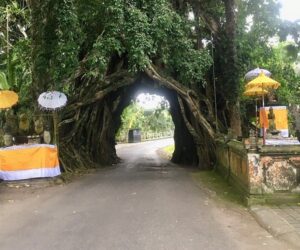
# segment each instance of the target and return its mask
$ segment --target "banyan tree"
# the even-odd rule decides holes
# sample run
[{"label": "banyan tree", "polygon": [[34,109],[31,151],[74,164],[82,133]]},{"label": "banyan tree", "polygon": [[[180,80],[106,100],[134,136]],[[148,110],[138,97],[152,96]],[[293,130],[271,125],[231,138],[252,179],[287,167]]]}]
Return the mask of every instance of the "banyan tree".
[{"label": "banyan tree", "polygon": [[[214,159],[214,142],[217,124],[221,127],[222,121],[216,118],[213,82],[215,78],[213,63],[218,57],[212,58],[213,50],[226,53],[230,58],[231,69],[227,64],[216,69],[222,80],[230,82],[222,72],[234,69],[235,62],[234,27],[230,26],[234,24],[233,1],[193,1],[141,0],[137,1],[105,0],[29,0],[31,10],[32,62],[32,89],[35,94],[50,88],[67,91],[69,101],[67,107],[62,110],[59,126],[60,140],[60,158],[66,170],[84,165],[111,164],[118,160],[115,148],[115,135],[121,124],[120,116],[137,91],[141,89],[164,95],[170,103],[170,111],[175,127],[175,151],[172,158],[173,162],[197,165],[202,168],[210,168]],[[219,85],[221,96],[218,105],[227,107],[226,94]],[[228,22],[222,23],[215,15],[222,12]],[[235,106],[237,100],[233,98],[228,104]],[[230,46],[226,48],[225,38],[230,41]],[[213,6],[216,13],[209,12]],[[237,78],[235,72],[229,76]],[[222,112],[222,117],[228,116]],[[236,116],[233,121],[239,121]],[[215,47],[211,46],[214,40]]]},{"label": "banyan tree", "polygon": [[162,76],[155,69],[152,65],[141,73],[135,74],[131,74],[126,71],[119,71],[109,76],[102,83],[100,88],[98,84],[92,84],[94,87],[87,87],[88,83],[78,90],[78,94],[64,111],[63,121],[60,124],[62,141],[61,150],[63,163],[67,166],[74,166],[74,164],[85,165],[86,162],[108,164],[118,161],[115,149],[115,135],[121,124],[120,117],[124,109],[130,102],[136,91],[142,88],[151,92],[154,89],[165,96],[170,103],[170,110],[175,126],[174,138],[176,147],[172,159],[174,162],[190,164],[197,164],[201,162],[201,167],[208,167],[213,158],[214,146],[213,140],[214,136],[214,131],[210,124],[204,116],[199,105],[199,98],[195,92],[181,85],[173,79],[169,79]]}]

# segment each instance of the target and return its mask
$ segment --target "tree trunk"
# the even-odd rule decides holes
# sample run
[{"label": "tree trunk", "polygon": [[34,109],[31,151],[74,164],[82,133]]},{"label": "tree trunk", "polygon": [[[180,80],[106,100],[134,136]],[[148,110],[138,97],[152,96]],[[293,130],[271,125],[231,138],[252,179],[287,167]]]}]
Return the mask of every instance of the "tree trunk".
[{"label": "tree trunk", "polygon": [[228,94],[229,106],[229,110],[230,126],[232,130],[234,136],[242,136],[241,123],[241,118],[239,108],[239,102],[238,98],[239,94],[239,72],[237,55],[236,42],[236,24],[235,9],[236,5],[235,4],[235,0],[223,0],[225,7],[226,20],[225,27],[227,54],[227,63],[225,66],[225,76]]},{"label": "tree trunk", "polygon": [[195,144],[195,140],[187,127],[182,114],[181,110],[180,105],[177,98],[177,93],[170,98],[168,99],[171,105],[170,112],[175,126],[174,135],[175,149],[171,161],[175,163],[185,164],[190,165],[197,165],[198,163],[197,145]]}]

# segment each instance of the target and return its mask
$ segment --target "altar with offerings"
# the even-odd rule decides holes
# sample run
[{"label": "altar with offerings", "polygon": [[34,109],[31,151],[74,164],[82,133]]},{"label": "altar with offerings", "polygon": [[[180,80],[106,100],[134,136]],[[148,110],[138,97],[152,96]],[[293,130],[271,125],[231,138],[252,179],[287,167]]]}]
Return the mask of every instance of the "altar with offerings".
[{"label": "altar with offerings", "polygon": [[0,149],[0,179],[5,180],[18,180],[34,178],[48,177],[52,177],[57,176],[61,174],[59,165],[57,149],[56,145],[46,144],[25,144],[23,145],[12,146]]}]

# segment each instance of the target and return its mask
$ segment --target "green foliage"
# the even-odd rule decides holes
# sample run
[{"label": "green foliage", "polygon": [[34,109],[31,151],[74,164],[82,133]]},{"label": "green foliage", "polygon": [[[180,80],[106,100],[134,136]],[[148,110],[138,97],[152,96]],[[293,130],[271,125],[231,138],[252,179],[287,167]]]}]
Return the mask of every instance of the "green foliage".
[{"label": "green foliage", "polygon": [[174,130],[174,125],[171,116],[163,102],[160,107],[159,107],[154,110],[146,110],[136,102],[133,101],[129,106],[125,108],[121,117],[122,125],[117,134],[127,134],[129,129],[140,128],[143,133],[152,132],[168,132]]},{"label": "green foliage", "polygon": [[[30,13],[28,8],[24,1],[5,1],[0,3],[0,71],[2,71],[2,79],[6,79],[7,84],[5,88],[11,88],[19,93],[20,104],[28,103],[32,103],[29,87],[31,83],[30,58],[30,42],[27,29],[30,25]],[[8,30],[6,29],[8,24]]]},{"label": "green foliage", "polygon": [[282,22],[280,25],[279,36],[282,42],[283,41],[284,41],[290,36],[292,37],[294,41],[296,46],[295,46],[298,50],[299,52],[300,46],[300,20],[294,22],[286,21]]},{"label": "green foliage", "polygon": [[238,6],[239,10],[237,18],[238,37],[237,41],[238,41],[239,64],[241,68],[241,72],[245,73],[250,70],[257,67],[264,67],[264,62],[272,56],[272,49],[269,44],[269,40],[277,34],[280,22],[279,17],[279,6],[277,2],[273,0],[269,1],[253,0],[255,1],[238,1]]},{"label": "green foliage", "polygon": [[[103,77],[107,72],[107,68],[112,61],[114,56],[121,57],[125,57],[128,65],[128,70],[134,72],[142,71],[152,63],[163,65],[165,72],[177,78],[184,84],[201,84],[204,79],[204,75],[211,64],[211,58],[206,50],[195,50],[194,45],[189,36],[191,25],[188,21],[176,13],[171,7],[168,1],[162,0],[156,1],[153,0],[149,1],[105,1],[105,17],[101,19],[101,24],[98,24],[99,32],[98,36],[92,46],[93,47],[88,56],[88,65],[87,75],[95,77]],[[90,18],[88,20],[94,27],[96,21]],[[84,16],[84,11],[79,14]],[[97,13],[94,18],[99,18]],[[78,0],[78,4],[82,3]],[[82,16],[78,18],[82,20]]]},{"label": "green foliage", "polygon": [[53,10],[57,18],[57,25],[55,28],[56,41],[53,45],[53,52],[50,63],[51,69],[50,74],[51,74],[56,85],[56,87],[63,83],[67,79],[73,74],[78,65],[78,55],[81,43],[83,40],[82,34],[79,25],[74,5],[72,0],[61,0],[55,6]]},{"label": "green foliage", "polygon": [[158,151],[160,154],[160,156],[168,160],[171,160],[175,149],[175,145],[173,144],[174,145],[170,145],[165,147]]},{"label": "green foliage", "polygon": [[[83,39],[77,16],[75,7],[72,0],[63,0],[61,1],[55,0],[40,1],[33,9],[32,14],[32,22],[34,23],[33,32],[35,36],[34,39],[34,43],[32,44],[34,64],[34,69],[36,77],[35,81],[45,90],[48,89],[62,89],[65,82],[75,71],[79,64],[78,58],[80,46]],[[44,20],[44,22],[40,22],[39,20]]]},{"label": "green foliage", "polygon": [[122,117],[121,115],[122,123],[122,129],[126,131],[127,131],[130,129],[137,128],[141,128],[144,120],[145,119],[144,115],[144,111],[143,108],[134,102],[132,102],[123,112]]},{"label": "green foliage", "polygon": [[3,90],[9,89],[9,86],[7,81],[6,76],[4,72],[0,72],[0,89]]},{"label": "green foliage", "polygon": [[175,145],[170,145],[163,148],[163,149],[168,156],[168,158],[172,158],[171,157],[175,149]]}]

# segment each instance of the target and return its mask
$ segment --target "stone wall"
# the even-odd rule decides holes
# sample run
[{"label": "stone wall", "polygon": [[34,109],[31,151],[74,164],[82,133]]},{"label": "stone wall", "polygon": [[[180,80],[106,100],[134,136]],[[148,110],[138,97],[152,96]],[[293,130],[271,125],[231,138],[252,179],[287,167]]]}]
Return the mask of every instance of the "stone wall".
[{"label": "stone wall", "polygon": [[254,151],[251,151],[245,148],[242,142],[232,140],[228,142],[220,141],[217,142],[217,165],[219,170],[223,175],[226,178],[243,193],[247,203],[260,202],[282,202],[282,203],[295,201],[300,202],[300,146],[285,145],[263,146],[259,149]]}]

